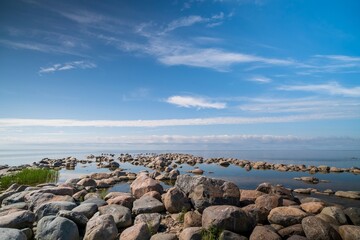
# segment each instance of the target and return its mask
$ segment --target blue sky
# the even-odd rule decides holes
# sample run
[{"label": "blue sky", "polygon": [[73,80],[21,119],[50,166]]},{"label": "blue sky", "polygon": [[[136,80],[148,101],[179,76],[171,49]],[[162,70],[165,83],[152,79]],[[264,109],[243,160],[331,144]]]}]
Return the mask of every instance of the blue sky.
[{"label": "blue sky", "polygon": [[360,1],[349,1],[222,0],[156,1],[54,1],[25,0],[21,1],[0,1],[0,141],[1,145],[43,144],[113,144],[129,148],[258,149],[281,148],[360,149],[360,87],[359,83],[360,61]]}]

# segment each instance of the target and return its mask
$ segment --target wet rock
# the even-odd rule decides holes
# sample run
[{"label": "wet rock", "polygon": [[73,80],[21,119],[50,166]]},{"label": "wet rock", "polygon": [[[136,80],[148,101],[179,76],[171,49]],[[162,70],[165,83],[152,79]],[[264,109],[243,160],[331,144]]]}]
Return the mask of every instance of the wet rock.
[{"label": "wet rock", "polygon": [[197,212],[189,211],[190,212],[186,212],[184,216],[184,224],[183,222],[184,228],[193,227],[201,227],[202,225],[202,216],[201,214]]},{"label": "wet rock", "polygon": [[141,223],[145,223],[148,227],[149,230],[151,234],[156,234],[160,225],[161,219],[161,215],[158,213],[149,213],[147,214],[140,214],[136,216],[134,223],[134,225]]},{"label": "wet rock", "polygon": [[252,233],[251,234],[249,240],[280,240],[282,239],[276,232],[271,230],[270,228],[263,226],[256,226]]},{"label": "wet rock", "polygon": [[142,213],[152,213],[161,212],[165,210],[163,203],[162,203],[158,200],[152,197],[146,196],[145,196],[138,199],[133,203],[133,208],[132,210],[135,215]]},{"label": "wet rock", "polygon": [[360,199],[360,191],[337,191],[336,193],[335,191],[335,196],[346,198],[355,199]]},{"label": "wet rock", "polygon": [[168,233],[158,233],[154,235],[149,239],[152,240],[178,240],[178,236],[177,238],[176,234]]},{"label": "wet rock", "polygon": [[86,227],[87,221],[88,223],[88,218],[82,213],[66,210],[60,210],[56,216],[66,218],[74,222],[79,228],[83,228]]},{"label": "wet rock", "polygon": [[307,216],[307,214],[301,210],[297,208],[291,207],[279,207],[272,209],[269,214],[268,219],[270,223],[278,224],[284,226],[290,226],[296,224],[301,223],[302,219]]},{"label": "wet rock", "polygon": [[355,225],[360,226],[360,208],[356,207],[352,207],[345,209],[344,212],[348,218],[351,222],[351,223]]},{"label": "wet rock", "polygon": [[79,239],[79,234],[78,229],[75,223],[68,219],[61,217],[49,216],[45,216],[38,222],[37,227],[36,239],[42,240],[43,239],[49,239],[66,240],[70,239],[77,240]]},{"label": "wet rock", "polygon": [[20,229],[28,227],[32,227],[32,225],[35,221],[35,214],[30,211],[25,210],[23,211],[19,211],[8,214],[0,217],[0,228],[15,228]]},{"label": "wet rock", "polygon": [[27,236],[21,231],[17,229],[9,228],[0,228],[0,235],[1,239],[16,240],[27,240]]},{"label": "wet rock", "polygon": [[49,202],[41,205],[37,208],[35,212],[36,218],[37,219],[39,220],[45,216],[55,215],[61,210],[71,210],[77,206],[75,203],[67,202]]},{"label": "wet rock", "polygon": [[179,188],[175,187],[171,188],[164,194],[162,199],[165,207],[168,212],[171,213],[178,213],[182,211],[188,211],[191,207],[189,200],[184,192],[182,192]]},{"label": "wet rock", "polygon": [[147,225],[144,223],[134,224],[133,226],[126,229],[121,233],[120,238],[122,240],[148,240],[151,238],[151,234],[149,230]]},{"label": "wet rock", "polygon": [[303,210],[308,213],[317,214],[325,207],[325,203],[321,202],[307,202],[309,203],[304,203],[299,206],[303,209],[301,210]]},{"label": "wet rock", "polygon": [[85,233],[84,240],[115,240],[117,236],[118,232],[113,216],[109,215],[102,215],[95,217],[91,218],[87,224]]},{"label": "wet rock", "polygon": [[301,188],[299,189],[294,189],[295,194],[296,193],[305,194],[311,194],[311,190],[313,190],[311,188],[303,189],[305,188]]},{"label": "wet rock", "polygon": [[233,205],[238,206],[240,202],[240,192],[238,188],[234,183],[218,179],[214,179],[201,176],[180,175],[177,180],[175,186],[184,192],[190,198],[192,203],[195,208],[201,212],[208,206],[217,205]]},{"label": "wet rock", "polygon": [[330,226],[330,224],[318,218],[313,216],[309,216],[304,218],[301,223],[305,234],[308,239],[311,240],[341,240],[341,238],[339,234],[335,231],[335,229]]},{"label": "wet rock", "polygon": [[123,206],[117,205],[106,205],[108,206],[103,206],[99,208],[100,215],[106,215],[108,214],[113,216],[115,222],[117,227],[119,228],[123,228],[131,226],[132,224],[131,212],[130,209]]},{"label": "wet rock", "polygon": [[344,226],[340,226],[338,231],[342,239],[343,240],[356,240],[360,239],[360,226],[346,225],[342,225]]},{"label": "wet rock", "polygon": [[278,233],[282,238],[286,239],[293,235],[296,235],[305,236],[305,234],[304,232],[301,224],[297,224],[290,226],[279,230]]},{"label": "wet rock", "polygon": [[315,184],[319,183],[319,179],[312,176],[303,176],[305,177],[300,177],[300,178],[302,181],[311,183]]},{"label": "wet rock", "polygon": [[131,191],[132,195],[136,198],[140,198],[142,196],[146,193],[152,191],[156,191],[160,193],[164,192],[163,191],[163,187],[155,180],[151,178],[147,175],[142,173],[134,180],[130,186]]},{"label": "wet rock", "polygon": [[77,212],[83,214],[89,219],[98,211],[98,206],[96,204],[92,203],[86,203],[78,206],[71,210],[74,212]]},{"label": "wet rock", "polygon": [[217,206],[212,206],[205,209],[202,215],[202,227],[205,228],[215,227],[221,229],[228,230],[237,233],[245,233],[250,232],[255,226],[255,220],[248,213],[241,209],[241,208],[229,205],[221,205]]},{"label": "wet rock", "polygon": [[190,171],[191,173],[195,174],[199,174],[200,175],[204,173],[205,172],[201,169],[197,168],[198,169],[194,169]]},{"label": "wet rock", "polygon": [[179,240],[202,240],[202,236],[201,231],[202,231],[201,227],[189,227],[191,228],[186,228],[181,232],[179,236]]},{"label": "wet rock", "polygon": [[346,216],[342,209],[338,207],[332,206],[334,207],[325,207],[321,212],[321,214],[325,214],[331,217],[336,220],[336,221],[339,225],[343,225],[347,224],[347,221]]}]

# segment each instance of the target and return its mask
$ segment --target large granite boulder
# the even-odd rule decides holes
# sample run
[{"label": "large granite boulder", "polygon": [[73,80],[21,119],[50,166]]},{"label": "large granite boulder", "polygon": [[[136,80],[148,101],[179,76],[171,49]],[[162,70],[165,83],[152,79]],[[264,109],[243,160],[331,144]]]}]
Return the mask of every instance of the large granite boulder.
[{"label": "large granite boulder", "polygon": [[105,215],[95,216],[89,220],[86,227],[86,231],[83,240],[115,240],[117,236],[118,232],[113,216],[106,214]]},{"label": "large granite boulder", "polygon": [[61,240],[66,240],[70,239],[77,240],[79,239],[79,233],[78,228],[76,224],[70,220],[62,217],[49,216],[45,216],[38,222],[37,227],[36,239],[41,240],[50,240],[54,239]]},{"label": "large granite boulder", "polygon": [[23,211],[19,211],[8,214],[0,217],[0,228],[15,228],[20,229],[28,227],[32,227],[32,226],[35,221],[35,214],[30,211],[24,210]]},{"label": "large granite boulder", "polygon": [[307,214],[301,210],[297,208],[293,207],[279,207],[272,209],[269,214],[268,217],[269,222],[273,224],[278,224],[284,226],[288,226],[301,223],[302,219],[307,216]]},{"label": "large granite boulder", "polygon": [[341,208],[339,207],[333,206],[331,207],[325,207],[321,212],[321,214],[325,214],[333,218],[334,219],[338,222],[338,225],[343,225],[347,224],[347,219],[345,214]]},{"label": "large granite boulder", "polygon": [[103,206],[99,208],[100,215],[109,214],[113,216],[117,227],[119,228],[123,228],[131,226],[132,224],[131,212],[130,209],[123,206],[112,204],[114,205],[109,205]]},{"label": "large granite boulder", "polygon": [[9,228],[0,228],[0,235],[1,239],[12,240],[27,240],[27,236],[21,231],[17,229]]},{"label": "large granite boulder", "polygon": [[121,233],[120,238],[122,240],[148,240],[151,238],[151,234],[148,227],[146,223],[138,223],[126,229]]},{"label": "large granite boulder", "polygon": [[75,203],[69,202],[62,201],[58,202],[51,202],[45,203],[41,205],[36,209],[35,213],[37,220],[39,220],[43,217],[46,216],[55,215],[61,210],[71,210],[77,206]]},{"label": "large granite boulder", "polygon": [[133,203],[133,207],[132,211],[135,215],[143,213],[156,213],[163,212],[165,209],[163,203],[158,200],[155,198],[148,196],[144,196],[139,199],[138,199]]},{"label": "large granite boulder", "polygon": [[249,240],[259,240],[263,239],[270,240],[282,240],[282,238],[274,231],[268,227],[262,226],[256,226],[252,233],[251,234]]},{"label": "large granite boulder", "polygon": [[134,180],[130,186],[130,189],[132,194],[135,198],[139,198],[145,194],[146,193],[152,191],[156,191],[160,193],[164,192],[163,191],[163,188],[158,181],[155,180],[151,178],[146,174],[144,173],[140,173],[136,179]]},{"label": "large granite boulder", "polygon": [[305,234],[308,240],[341,240],[341,238],[337,231],[328,223],[317,217],[311,216],[304,218],[301,223]]},{"label": "large granite boulder", "polygon": [[202,231],[201,227],[188,227],[190,228],[186,228],[180,233],[179,237],[179,240],[202,240]]},{"label": "large granite boulder", "polygon": [[89,219],[98,211],[98,206],[94,203],[89,203],[85,204],[82,204],[72,209],[73,212],[77,212],[83,214]]},{"label": "large granite boulder", "polygon": [[190,198],[193,205],[198,211],[202,212],[206,207],[214,205],[230,205],[239,206],[240,200],[240,192],[238,187],[234,183],[226,181],[219,179],[214,179],[202,176],[179,175],[177,179],[175,187],[179,189],[183,192]]},{"label": "large granite boulder", "polygon": [[348,218],[351,222],[351,223],[355,225],[360,226],[360,208],[358,207],[352,207],[345,209],[344,212]]},{"label": "large granite boulder", "polygon": [[356,240],[360,239],[360,226],[348,225],[342,225],[344,226],[340,226],[338,231],[341,236],[343,240]]},{"label": "large granite boulder", "polygon": [[252,231],[256,224],[254,218],[245,211],[238,207],[229,205],[219,205],[217,206],[212,206],[207,208],[203,211],[202,218],[202,227],[207,229],[211,227],[215,227],[218,229],[228,230],[237,233],[248,233]]},{"label": "large granite boulder", "polygon": [[148,213],[144,214],[141,214],[137,215],[134,221],[134,225],[141,223],[146,223],[151,234],[153,234],[157,233],[158,230],[161,222],[161,214],[157,213]]},{"label": "large granite boulder", "polygon": [[168,212],[171,213],[178,213],[182,211],[188,211],[191,207],[191,205],[188,198],[185,193],[180,190],[179,188],[175,187],[171,188],[164,194],[162,199],[165,207]]}]

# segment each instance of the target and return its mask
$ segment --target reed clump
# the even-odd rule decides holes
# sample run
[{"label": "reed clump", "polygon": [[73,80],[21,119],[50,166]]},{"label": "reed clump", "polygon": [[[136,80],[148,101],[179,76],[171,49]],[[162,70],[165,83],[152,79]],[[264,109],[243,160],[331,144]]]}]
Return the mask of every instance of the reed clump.
[{"label": "reed clump", "polygon": [[3,190],[9,187],[11,184],[16,183],[20,185],[35,185],[43,183],[49,183],[56,182],[58,178],[58,171],[50,169],[38,168],[25,168],[20,171],[16,172],[0,177],[0,190]]}]

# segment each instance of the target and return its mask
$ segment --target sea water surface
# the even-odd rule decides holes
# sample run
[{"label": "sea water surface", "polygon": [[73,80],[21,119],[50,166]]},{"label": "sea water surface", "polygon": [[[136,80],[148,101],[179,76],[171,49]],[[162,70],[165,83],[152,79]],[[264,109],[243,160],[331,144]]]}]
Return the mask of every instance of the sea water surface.
[{"label": "sea water surface", "polygon": [[[122,153],[128,153],[134,155],[148,153],[185,153],[206,158],[218,157],[244,159],[252,161],[266,161],[272,163],[295,164],[301,164],[317,166],[324,165],[339,167],[341,168],[360,167],[360,150],[348,151],[326,150],[235,150],[231,151],[213,150],[202,150],[174,151],[170,150],[152,151],[108,149],[91,151],[91,149],[68,149],[34,149],[30,150],[12,151],[14,150],[0,150],[0,165],[6,164],[14,166],[14,165],[29,164],[39,161],[44,158],[64,158],[69,156],[73,156],[79,159],[84,159],[90,154],[99,155],[103,153],[111,153],[115,154],[115,159]],[[255,170],[247,171],[243,168],[233,165],[226,167],[222,167],[216,164],[207,164],[205,163],[192,166],[185,164],[177,166],[182,175],[197,167],[205,171],[203,175],[211,177],[218,178],[234,182],[242,189],[255,189],[261,182],[269,182],[273,184],[279,184],[293,189],[300,188],[315,188],[321,191],[326,189],[352,191],[360,191],[360,175],[349,173],[335,173],[325,174],[321,173],[311,174],[307,172],[281,172],[273,170]],[[107,172],[111,170],[104,168],[97,168],[96,163],[78,164],[74,170],[61,169],[60,172],[58,182],[64,182],[68,179],[96,172]],[[331,196],[316,195],[315,197],[324,198],[333,202],[340,203],[347,206],[360,206],[360,200],[341,199]],[[293,177],[314,176],[320,179],[330,181],[327,183],[311,184],[294,180]],[[143,166],[135,166],[129,163],[120,163],[120,167],[129,172],[138,172],[144,170],[154,171]],[[129,183],[120,183],[112,187],[107,191],[129,191]],[[171,187],[171,183],[162,183],[165,188]]]}]

